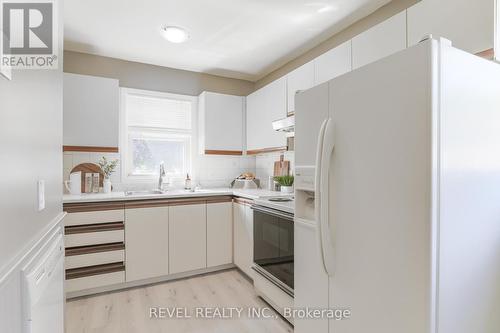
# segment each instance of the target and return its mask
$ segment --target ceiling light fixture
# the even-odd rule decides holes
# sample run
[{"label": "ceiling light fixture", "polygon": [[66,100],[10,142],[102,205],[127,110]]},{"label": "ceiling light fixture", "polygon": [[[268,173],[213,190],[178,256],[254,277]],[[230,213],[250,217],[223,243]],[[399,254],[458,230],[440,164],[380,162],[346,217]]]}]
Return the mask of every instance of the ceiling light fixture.
[{"label": "ceiling light fixture", "polygon": [[188,40],[189,39],[189,35],[187,31],[183,28],[178,26],[170,26],[166,25],[161,27],[161,32],[163,37],[170,42],[175,43],[182,43]]}]

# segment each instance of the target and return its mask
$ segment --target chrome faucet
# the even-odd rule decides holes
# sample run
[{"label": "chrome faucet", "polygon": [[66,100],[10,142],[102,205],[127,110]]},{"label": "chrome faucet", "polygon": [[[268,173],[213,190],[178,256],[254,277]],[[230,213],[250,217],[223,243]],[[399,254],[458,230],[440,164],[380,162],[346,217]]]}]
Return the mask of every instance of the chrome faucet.
[{"label": "chrome faucet", "polygon": [[163,191],[163,187],[164,177],[166,176],[164,167],[164,163],[162,161],[160,164],[159,178],[158,183],[158,190]]}]

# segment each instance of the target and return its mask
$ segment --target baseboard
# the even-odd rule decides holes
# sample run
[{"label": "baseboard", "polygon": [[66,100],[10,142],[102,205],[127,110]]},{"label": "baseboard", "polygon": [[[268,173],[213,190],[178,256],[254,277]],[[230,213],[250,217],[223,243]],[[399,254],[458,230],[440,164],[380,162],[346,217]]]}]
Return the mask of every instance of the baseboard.
[{"label": "baseboard", "polygon": [[72,292],[66,294],[66,299],[71,300],[77,298],[99,294],[119,291],[139,287],[181,279],[195,276],[210,273],[234,268],[236,266],[232,263],[223,265],[206,268],[185,272],[147,279],[128,282],[107,286]]}]

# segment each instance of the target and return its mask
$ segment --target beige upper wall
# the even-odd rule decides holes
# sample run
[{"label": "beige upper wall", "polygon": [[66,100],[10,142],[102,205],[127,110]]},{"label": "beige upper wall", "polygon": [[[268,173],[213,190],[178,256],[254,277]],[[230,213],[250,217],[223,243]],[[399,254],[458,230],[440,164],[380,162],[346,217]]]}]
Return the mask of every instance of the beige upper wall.
[{"label": "beige upper wall", "polygon": [[285,75],[291,71],[310,61],[331,49],[351,39],[357,35],[382,22],[394,15],[410,7],[421,0],[393,0],[393,1],[377,10],[373,13],[350,26],[348,28],[333,36],[324,42],[272,72],[256,82],[255,89],[258,89],[275,80]]},{"label": "beige upper wall", "polygon": [[198,95],[203,91],[210,91],[235,95],[246,96],[254,90],[254,83],[249,81],[228,78],[207,74],[183,70],[164,67],[100,56],[70,51],[64,51],[64,72],[112,78],[118,79],[122,87],[168,92],[189,95]]}]

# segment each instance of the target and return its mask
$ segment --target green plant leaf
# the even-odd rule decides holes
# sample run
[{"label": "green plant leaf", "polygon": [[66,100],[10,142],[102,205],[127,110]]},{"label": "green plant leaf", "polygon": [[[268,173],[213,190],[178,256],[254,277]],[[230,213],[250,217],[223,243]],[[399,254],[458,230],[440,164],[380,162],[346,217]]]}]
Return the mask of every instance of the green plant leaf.
[{"label": "green plant leaf", "polygon": [[281,186],[292,186],[294,182],[294,176],[290,175],[286,176],[280,176],[274,177],[274,180],[278,182]]}]

